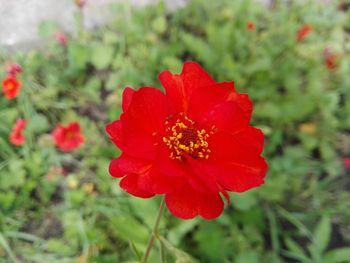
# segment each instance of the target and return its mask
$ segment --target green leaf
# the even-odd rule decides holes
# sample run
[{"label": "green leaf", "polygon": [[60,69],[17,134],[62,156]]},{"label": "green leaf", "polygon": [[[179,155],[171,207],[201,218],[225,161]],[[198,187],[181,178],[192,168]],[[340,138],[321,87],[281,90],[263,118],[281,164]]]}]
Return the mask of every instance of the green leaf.
[{"label": "green leaf", "polygon": [[111,45],[103,44],[94,44],[93,46],[92,44],[91,57],[91,62],[97,69],[101,70],[107,68],[110,64],[112,62],[114,53],[114,49]]},{"label": "green leaf", "polygon": [[286,238],[285,241],[285,243],[290,252],[292,252],[295,256],[296,257],[301,260],[306,261],[308,260],[308,257],[307,257],[305,252],[301,246],[291,239],[290,238]]},{"label": "green leaf", "polygon": [[331,233],[331,222],[329,217],[328,216],[324,216],[316,227],[314,234],[314,242],[313,242],[319,252],[321,253],[326,249],[330,239]]},{"label": "green leaf", "polygon": [[0,189],[7,189],[13,187],[18,187],[22,186],[25,182],[25,177],[26,173],[23,167],[23,162],[20,160],[11,160],[11,162],[9,162],[8,171],[2,173],[0,177]]},{"label": "green leaf", "polygon": [[237,257],[234,262],[237,263],[259,263],[258,256],[255,252],[251,251],[253,252],[241,252]]},{"label": "green leaf", "polygon": [[160,34],[164,33],[167,27],[167,22],[164,16],[160,16],[153,20],[153,21],[151,25],[154,31]]},{"label": "green leaf", "polygon": [[219,225],[214,223],[216,221],[210,221],[212,222],[207,222],[200,225],[200,229],[195,234],[195,239],[199,248],[201,253],[211,261],[209,262],[223,262],[229,250],[225,241],[225,234],[223,230]]},{"label": "green leaf", "polygon": [[256,205],[257,201],[255,197],[255,194],[253,189],[252,191],[248,191],[243,193],[236,193],[232,194],[233,204],[233,206],[242,211],[247,211],[249,210]]},{"label": "green leaf", "polygon": [[44,115],[40,114],[37,114],[30,118],[30,119],[28,122],[28,130],[35,134],[39,134],[44,132],[48,130],[49,126],[48,120],[47,119]]},{"label": "green leaf", "polygon": [[335,249],[326,253],[325,258],[326,262],[329,263],[345,263],[349,262],[350,258],[350,247],[343,247],[345,248],[341,248]]},{"label": "green leaf", "polygon": [[58,27],[56,23],[51,21],[43,21],[39,26],[39,35],[43,37],[52,37],[54,33],[58,31]]},{"label": "green leaf", "polygon": [[16,263],[20,262],[19,261],[14,254],[8,243],[0,231],[0,246],[4,248],[12,262]]},{"label": "green leaf", "polygon": [[111,219],[111,225],[117,236],[118,236],[126,241],[132,240],[137,248],[143,250],[146,243],[147,243],[150,232],[147,228],[133,218],[129,216],[125,215],[121,215]]},{"label": "green leaf", "polygon": [[68,49],[68,54],[70,66],[74,69],[83,69],[88,61],[90,55],[90,51],[89,48],[81,44],[73,42],[69,42]]}]

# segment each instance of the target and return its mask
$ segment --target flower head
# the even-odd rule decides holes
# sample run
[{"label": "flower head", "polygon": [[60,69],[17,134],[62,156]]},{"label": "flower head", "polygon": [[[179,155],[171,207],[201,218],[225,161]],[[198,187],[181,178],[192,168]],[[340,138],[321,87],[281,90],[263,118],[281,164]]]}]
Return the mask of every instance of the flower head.
[{"label": "flower head", "polygon": [[6,63],[6,68],[7,74],[15,78],[17,74],[22,72],[22,68],[19,64],[13,63],[8,63],[7,65]]},{"label": "flower head", "polygon": [[325,48],[324,51],[324,62],[326,66],[329,70],[332,70],[336,68],[337,64],[337,58],[331,50],[330,48]]},{"label": "flower head", "polygon": [[83,8],[86,4],[87,0],[75,0],[76,5],[80,8]]},{"label": "flower head", "polygon": [[349,169],[350,167],[350,157],[343,157],[342,160],[343,167],[346,169]]},{"label": "flower head", "polygon": [[236,92],[233,82],[216,83],[196,62],[186,62],[181,74],[174,74],[168,71],[164,71],[159,75],[159,79],[165,89],[165,94],[156,88],[148,87],[143,87],[136,91],[130,88],[124,89],[122,105],[123,112],[119,119],[107,125],[106,130],[114,144],[122,150],[122,154],[117,158],[111,161],[109,169],[111,175],[122,179],[119,184],[125,191],[133,195],[144,198],[151,197],[157,194],[164,194],[167,207],[175,216],[185,219],[189,219],[199,215],[204,218],[211,219],[218,217],[223,211],[224,203],[220,194],[228,199],[227,191],[240,192],[259,186],[264,183],[264,178],[267,171],[267,165],[261,154],[264,142],[264,136],[260,130],[249,125],[253,107],[248,95]]},{"label": "flower head", "polygon": [[9,136],[9,141],[11,144],[19,146],[19,145],[23,145],[25,141],[25,136],[23,135],[23,131],[27,123],[25,119],[18,119],[14,125]]},{"label": "flower head", "polygon": [[73,150],[79,147],[84,141],[84,137],[81,132],[80,126],[78,122],[72,122],[67,125],[68,126],[63,126],[62,124],[58,124],[52,133],[52,136],[57,147],[61,150],[65,152],[68,152]]},{"label": "flower head", "polygon": [[295,36],[297,41],[301,41],[305,39],[312,31],[313,30],[311,25],[307,24],[304,25],[298,29],[297,33],[296,31],[296,36]]},{"label": "flower head", "polygon": [[57,42],[63,46],[67,45],[68,40],[66,36],[63,32],[56,32],[55,31],[54,36]]},{"label": "flower head", "polygon": [[3,80],[2,85],[3,83],[3,92],[5,97],[10,100],[16,98],[19,94],[19,93],[21,86],[21,82],[14,77],[14,76],[9,75]]},{"label": "flower head", "polygon": [[251,31],[255,30],[256,26],[254,22],[250,21],[247,23],[247,28],[250,32]]}]

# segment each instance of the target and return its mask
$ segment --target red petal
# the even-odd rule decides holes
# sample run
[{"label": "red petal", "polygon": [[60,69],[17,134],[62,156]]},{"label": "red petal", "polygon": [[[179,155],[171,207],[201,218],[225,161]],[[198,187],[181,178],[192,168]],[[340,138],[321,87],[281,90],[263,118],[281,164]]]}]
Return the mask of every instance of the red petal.
[{"label": "red petal", "polygon": [[261,154],[264,144],[264,136],[263,132],[259,129],[251,126],[248,126],[247,128],[236,133],[234,135],[235,140],[241,145],[240,147],[249,149],[257,154]]},{"label": "red petal", "polygon": [[237,103],[239,106],[245,113],[250,120],[252,114],[253,108],[253,104],[252,102],[247,94],[238,93],[236,92],[231,92],[228,98],[229,101],[233,101]]},{"label": "red petal", "polygon": [[153,160],[156,158],[158,141],[158,137],[153,135],[149,132],[145,131],[140,127],[140,123],[136,121],[131,118],[128,118],[124,113],[121,117],[122,127],[122,139],[121,143],[117,145],[120,149],[128,155],[135,157],[144,159]]},{"label": "red petal", "polygon": [[144,198],[148,198],[154,196],[154,194],[147,192],[139,188],[138,183],[138,178],[140,177],[134,174],[132,174],[125,176],[120,182],[120,187],[126,191],[128,193],[138,197]]},{"label": "red petal", "polygon": [[107,125],[106,126],[106,131],[109,135],[111,139],[119,148],[121,147],[122,135],[122,125],[120,120],[116,120],[118,121],[113,121],[113,122]]},{"label": "red petal", "polygon": [[[256,148],[263,144],[263,137],[259,138],[262,142],[255,138],[258,142],[243,144],[237,140],[236,135],[232,135],[224,132],[219,132],[211,136],[209,142],[211,153],[209,160],[206,162],[199,162],[195,165],[202,165],[203,174],[209,176],[215,175],[217,182],[224,187],[225,190],[241,192],[260,185],[263,184],[267,169],[267,165],[264,159],[260,155],[260,149]],[[248,136],[253,131],[248,128],[249,132],[245,135]],[[244,135],[241,134],[239,138],[240,138]],[[249,140],[245,138],[247,142]]]},{"label": "red petal", "polygon": [[118,159],[120,158],[115,158],[117,159],[113,159],[110,163],[109,168],[109,172],[113,177],[117,177],[117,178],[125,176],[125,173],[122,172],[119,167],[118,162],[119,162]]},{"label": "red petal", "polygon": [[158,172],[156,169],[152,168],[140,175],[138,179],[138,184],[139,188],[144,190],[145,191],[150,192],[156,194],[162,194],[169,193],[175,191],[180,188],[185,184],[185,180],[183,177],[173,176],[167,176]]},{"label": "red petal", "polygon": [[159,90],[155,88],[144,87],[134,93],[131,101],[127,111],[126,110],[124,118],[127,119],[132,120],[136,126],[146,132],[150,133],[157,132],[163,129],[165,120],[169,113],[169,102],[166,96]]},{"label": "red petal", "polygon": [[231,134],[227,132],[218,132],[212,135],[208,138],[208,142],[211,152],[210,159],[217,160],[239,160],[245,162],[260,155],[264,142],[264,138],[260,130],[250,126],[234,134]]},{"label": "red petal", "polygon": [[126,87],[123,92],[122,99],[122,108],[123,112],[126,112],[130,105],[132,98],[132,97],[135,92],[132,88],[128,87]]},{"label": "red petal", "polygon": [[170,98],[177,112],[187,112],[189,105],[190,96],[194,90],[207,86],[212,85],[216,83],[202,67],[198,63],[194,62],[185,62],[183,69],[180,75],[176,74],[172,74],[171,72],[167,71],[162,72],[159,76],[159,79],[166,91],[166,95]]},{"label": "red petal", "polygon": [[110,174],[115,177],[121,177],[126,175],[127,174],[141,174],[148,170],[152,167],[152,163],[150,163],[150,161],[142,159],[134,158],[123,153],[117,158],[112,160],[110,164]]},{"label": "red petal", "polygon": [[234,82],[224,82],[222,83],[218,83],[214,85],[204,87],[200,89],[195,90],[192,94],[190,100],[190,104],[188,114],[190,118],[195,119],[199,119],[205,114],[213,107],[218,104],[222,103],[228,100],[230,93],[234,92]]},{"label": "red petal", "polygon": [[[189,158],[187,160],[189,163],[194,174],[191,179],[190,182],[193,188],[200,192],[209,192],[216,193],[220,192],[220,190],[215,178],[215,174],[207,174],[203,168],[201,164],[204,160],[196,160]],[[197,187],[199,186],[200,188]]]},{"label": "red petal", "polygon": [[174,216],[184,219],[189,219],[193,218],[198,215],[206,219],[213,219],[217,217],[223,212],[224,204],[219,194],[205,193],[201,193],[196,191],[188,185],[187,186],[178,191],[173,193],[167,194],[165,199],[167,207]]},{"label": "red petal", "polygon": [[[127,111],[121,115],[122,131],[121,150],[131,156],[153,160],[156,155],[159,137],[158,134],[164,130],[164,122],[169,113],[169,103],[165,95],[155,88],[150,88],[144,87],[134,93]],[[119,146],[118,141],[117,144]]]},{"label": "red petal", "polygon": [[255,165],[248,165],[241,163],[229,162],[220,164],[216,164],[209,168],[208,169],[208,173],[216,173],[218,182],[227,190],[237,192],[243,192],[252,188],[260,186],[264,183],[264,178],[266,174],[267,170],[267,165],[265,161],[262,157],[257,157]]},{"label": "red petal", "polygon": [[230,102],[225,102],[217,105],[212,108],[206,115],[204,115],[202,120],[208,122],[209,126],[214,126],[218,129],[233,133],[237,132],[245,128],[249,125],[250,120],[250,116],[248,116],[236,102],[228,101]]},{"label": "red petal", "polygon": [[227,193],[228,192],[224,190],[220,192],[222,193],[222,194],[226,200],[228,205],[232,204],[231,203],[229,194]]}]

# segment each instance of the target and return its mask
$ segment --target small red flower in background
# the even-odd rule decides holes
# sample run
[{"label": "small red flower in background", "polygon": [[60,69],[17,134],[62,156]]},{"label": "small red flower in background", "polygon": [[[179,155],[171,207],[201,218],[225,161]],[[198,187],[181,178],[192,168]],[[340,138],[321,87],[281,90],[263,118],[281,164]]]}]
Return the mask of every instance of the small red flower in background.
[{"label": "small red flower in background", "polygon": [[82,135],[80,126],[78,122],[72,122],[68,124],[66,125],[68,126],[63,126],[62,124],[58,124],[52,133],[52,136],[54,140],[57,147],[61,150],[65,152],[68,152],[73,150],[79,147],[84,141],[84,136]]},{"label": "small red flower in background", "polygon": [[337,64],[337,58],[333,53],[330,48],[325,48],[324,51],[324,62],[326,66],[329,70],[332,70],[336,68]]},{"label": "small red flower in background", "polygon": [[157,194],[165,194],[165,201],[168,208],[175,216],[185,219],[189,219],[199,215],[206,219],[212,219],[217,217],[223,212],[224,204],[220,194],[229,199],[227,191],[242,192],[263,184],[267,169],[267,165],[261,154],[264,143],[264,137],[261,130],[249,125],[253,107],[248,95],[236,92],[233,82],[216,83],[196,62],[186,62],[181,74],[173,74],[166,70],[158,76],[165,89],[165,94],[156,88],[148,87],[143,87],[137,91],[127,87],[123,94],[122,108],[123,112],[120,119],[107,125],[106,130],[114,144],[123,152],[119,157],[111,161],[109,169],[111,175],[118,178],[122,178],[120,185],[125,191],[135,196],[145,198],[151,197]]},{"label": "small red flower in background", "polygon": [[301,41],[305,39],[312,31],[313,30],[311,25],[307,24],[303,25],[301,28],[300,27],[296,33],[296,37],[295,35],[297,41]]},{"label": "small red flower in background", "polygon": [[67,44],[68,40],[66,36],[63,32],[55,32],[54,35],[55,38],[58,43],[64,46]]},{"label": "small red flower in background", "polygon": [[22,72],[22,68],[19,64],[13,63],[8,63],[7,65],[6,63],[6,68],[7,74],[15,78],[17,74]]},{"label": "small red flower in background", "polygon": [[3,87],[3,93],[6,98],[10,100],[16,98],[19,94],[19,93],[21,86],[21,82],[14,77],[10,75],[8,75],[3,81],[2,83]]},{"label": "small red flower in background", "polygon": [[25,141],[25,136],[23,135],[23,131],[27,123],[25,119],[18,119],[14,125],[9,136],[9,141],[11,144],[19,146],[19,145],[23,145]]},{"label": "small red flower in background", "polygon": [[343,166],[345,169],[349,169],[350,167],[350,157],[344,157],[343,159],[342,157],[342,162]]},{"label": "small red flower in background", "polygon": [[76,5],[80,8],[82,8],[86,5],[87,1],[88,0],[75,0]]},{"label": "small red flower in background", "polygon": [[251,31],[255,30],[256,26],[255,23],[250,21],[250,22],[247,23],[247,28],[250,32]]}]

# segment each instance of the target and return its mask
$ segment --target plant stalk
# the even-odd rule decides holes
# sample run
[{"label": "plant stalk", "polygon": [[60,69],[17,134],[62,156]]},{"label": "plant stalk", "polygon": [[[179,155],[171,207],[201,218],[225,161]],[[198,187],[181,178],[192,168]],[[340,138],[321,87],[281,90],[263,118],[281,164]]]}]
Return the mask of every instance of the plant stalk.
[{"label": "plant stalk", "polygon": [[151,250],[153,246],[154,241],[157,236],[158,232],[158,228],[160,223],[161,217],[162,217],[165,205],[165,201],[163,197],[159,208],[159,209],[155,224],[152,230],[151,236],[148,243],[146,251],[143,258],[141,262],[143,263],[147,263],[148,258],[150,254]]}]

